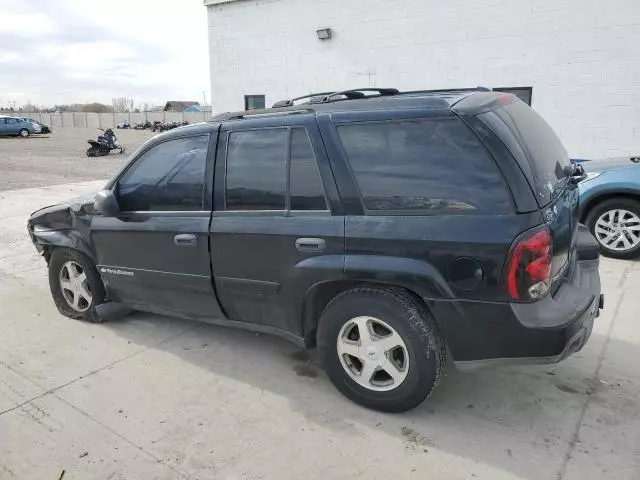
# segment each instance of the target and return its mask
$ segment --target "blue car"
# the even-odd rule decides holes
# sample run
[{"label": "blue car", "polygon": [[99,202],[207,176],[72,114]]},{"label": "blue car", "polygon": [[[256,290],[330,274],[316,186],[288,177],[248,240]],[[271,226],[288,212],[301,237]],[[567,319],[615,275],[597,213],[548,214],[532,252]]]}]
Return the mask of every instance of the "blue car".
[{"label": "blue car", "polygon": [[579,183],[581,214],[581,222],[585,223],[600,245],[602,254],[617,258],[631,258],[640,254],[640,157],[620,159],[587,161],[576,160],[585,168],[586,178]]},{"label": "blue car", "polygon": [[41,133],[41,127],[38,125],[24,118],[11,117],[7,116],[0,116],[0,136],[20,136],[25,138],[33,134]]}]

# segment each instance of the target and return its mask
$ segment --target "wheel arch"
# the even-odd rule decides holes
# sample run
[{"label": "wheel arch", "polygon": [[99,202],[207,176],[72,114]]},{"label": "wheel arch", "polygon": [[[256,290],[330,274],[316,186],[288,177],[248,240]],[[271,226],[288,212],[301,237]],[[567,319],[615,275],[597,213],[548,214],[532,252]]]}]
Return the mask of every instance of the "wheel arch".
[{"label": "wheel arch", "polygon": [[53,249],[58,248],[67,248],[72,250],[76,250],[84,254],[95,263],[95,257],[92,250],[82,237],[78,233],[73,231],[39,230],[34,229],[32,233],[35,244],[42,248],[43,255],[48,264]]},{"label": "wheel arch", "polygon": [[401,290],[419,303],[431,314],[430,310],[422,295],[416,290],[405,285],[362,278],[355,278],[351,279],[333,280],[315,284],[306,292],[302,312],[303,332],[305,345],[309,348],[316,346],[316,333],[320,318],[325,308],[331,300],[345,291],[361,287],[370,287],[384,289],[392,289]]},{"label": "wheel arch", "polygon": [[580,214],[580,222],[584,224],[590,212],[599,204],[605,201],[617,198],[632,199],[630,200],[640,201],[640,191],[628,189],[618,189],[614,190],[607,190],[588,198],[585,204],[582,206]]}]

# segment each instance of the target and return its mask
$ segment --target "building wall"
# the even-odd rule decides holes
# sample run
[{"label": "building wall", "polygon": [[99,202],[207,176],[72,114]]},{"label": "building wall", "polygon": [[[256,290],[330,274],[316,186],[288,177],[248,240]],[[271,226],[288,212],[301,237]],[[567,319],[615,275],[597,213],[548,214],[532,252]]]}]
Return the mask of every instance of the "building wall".
[{"label": "building wall", "polygon": [[[640,154],[640,0],[234,0],[204,0],[208,7],[211,77],[214,112],[243,109],[245,94],[266,94],[268,106],[276,101],[312,92],[371,86],[411,89],[464,87],[481,85],[492,87],[532,86],[533,90],[532,106],[546,118],[561,137],[572,156],[587,158]],[[333,39],[326,41],[317,40],[316,30],[325,27],[333,28]]]}]

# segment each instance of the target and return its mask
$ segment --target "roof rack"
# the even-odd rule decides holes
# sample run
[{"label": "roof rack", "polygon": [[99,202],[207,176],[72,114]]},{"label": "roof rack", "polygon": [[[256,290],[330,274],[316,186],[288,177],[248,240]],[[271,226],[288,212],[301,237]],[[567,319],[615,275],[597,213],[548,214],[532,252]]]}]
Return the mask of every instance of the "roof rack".
[{"label": "roof rack", "polygon": [[332,94],[336,92],[321,92],[319,93],[314,93],[310,94],[291,99],[279,101],[273,104],[272,108],[277,108],[294,106],[294,102],[304,99],[309,98],[313,100],[314,97],[323,97]]},{"label": "roof rack", "polygon": [[422,90],[406,91],[400,93],[404,95],[421,94],[432,94],[449,93],[468,92],[479,91],[488,92],[492,91],[490,88],[482,86],[476,86],[478,87],[464,88],[440,89]]},{"label": "roof rack", "polygon": [[234,120],[246,118],[266,117],[286,115],[292,115],[313,112],[313,109],[309,108],[302,108],[295,110],[278,110],[270,109],[252,110],[244,112],[227,112],[219,114],[212,118],[212,121],[221,121]]},{"label": "roof rack", "polygon": [[[446,89],[403,91],[393,88],[365,88],[353,89],[337,92],[314,93],[291,99],[283,100],[277,102],[270,108],[255,110],[235,112],[228,112],[217,115],[211,121],[219,121],[234,120],[246,118],[250,118],[300,114],[314,112],[314,108],[311,105],[331,103],[346,100],[400,96],[417,96],[433,94],[452,94],[477,91],[488,92],[492,91],[490,88],[479,86],[474,88],[462,88]],[[295,106],[295,102],[304,99],[309,99],[309,101],[302,104],[296,109],[290,108]],[[367,95],[368,92],[373,92],[373,95]]]},{"label": "roof rack", "polygon": [[[401,92],[394,88],[359,88],[357,89],[351,89],[333,93],[326,95],[318,100],[317,103],[329,103],[333,101],[343,100],[336,97],[344,97],[348,100],[365,98],[371,96],[391,96],[399,94]],[[379,95],[366,95],[365,92],[374,92]]]},{"label": "roof rack", "polygon": [[[272,108],[280,108],[294,106],[295,102],[304,99],[309,99],[308,104],[330,103],[331,101],[359,99],[369,97],[364,92],[374,92],[379,95],[368,95],[371,96],[388,96],[395,95],[400,93],[396,88],[359,88],[357,89],[352,89],[336,92],[328,92],[314,93],[291,99],[283,100],[277,102],[273,104]],[[335,97],[346,97],[341,99]]]}]

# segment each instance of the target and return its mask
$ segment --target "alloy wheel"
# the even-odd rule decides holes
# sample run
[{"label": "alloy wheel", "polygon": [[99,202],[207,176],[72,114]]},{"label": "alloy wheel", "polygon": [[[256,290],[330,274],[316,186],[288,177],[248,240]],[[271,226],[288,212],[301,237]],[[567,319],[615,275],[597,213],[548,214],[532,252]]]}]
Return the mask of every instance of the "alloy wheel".
[{"label": "alloy wheel", "polygon": [[594,232],[599,243],[610,250],[622,252],[630,250],[640,245],[640,217],[636,214],[630,211],[623,209],[614,209],[605,212],[596,220]]},{"label": "alloy wheel", "polygon": [[409,368],[409,357],[406,345],[400,336],[389,324],[375,317],[361,316],[348,320],[340,330],[337,341],[337,351],[340,358],[340,362],[346,373],[358,384],[370,390],[379,391],[387,391],[395,389],[406,379]]},{"label": "alloy wheel", "polygon": [[78,312],[85,312],[91,307],[93,297],[87,282],[86,274],[81,266],[77,263],[73,261],[67,261],[61,267],[59,276],[60,286],[63,296],[71,308]]}]

